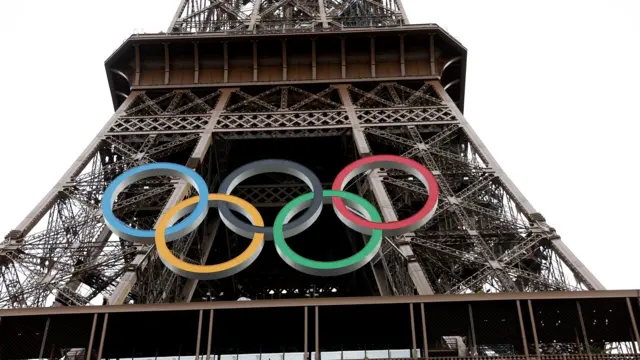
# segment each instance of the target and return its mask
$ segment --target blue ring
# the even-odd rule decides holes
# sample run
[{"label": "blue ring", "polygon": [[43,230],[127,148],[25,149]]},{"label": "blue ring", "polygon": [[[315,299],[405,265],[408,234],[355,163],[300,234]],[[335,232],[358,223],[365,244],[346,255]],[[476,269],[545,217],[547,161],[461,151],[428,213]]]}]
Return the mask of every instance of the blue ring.
[{"label": "blue ring", "polygon": [[170,227],[166,230],[167,241],[173,241],[192,231],[200,225],[206,216],[209,208],[208,203],[208,187],[204,179],[196,172],[188,167],[171,163],[151,163],[130,169],[121,174],[107,187],[101,201],[101,209],[107,226],[111,229],[113,233],[126,240],[153,245],[155,237],[155,230],[144,230],[132,228],[117,218],[113,212],[112,206],[118,194],[130,184],[142,179],[154,176],[177,176],[190,183],[198,192],[200,198],[192,213],[177,224]]}]

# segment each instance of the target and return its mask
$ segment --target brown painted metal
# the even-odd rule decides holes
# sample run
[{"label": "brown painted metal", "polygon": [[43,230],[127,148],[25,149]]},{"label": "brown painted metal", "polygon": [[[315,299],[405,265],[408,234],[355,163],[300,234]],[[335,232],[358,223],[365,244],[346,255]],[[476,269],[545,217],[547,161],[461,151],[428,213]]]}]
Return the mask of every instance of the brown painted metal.
[{"label": "brown painted metal", "polygon": [[529,299],[528,298],[527,302],[531,325],[532,327],[532,331],[533,335],[537,358],[539,359],[541,355],[536,326],[536,323],[534,314],[531,300]]},{"label": "brown painted metal", "polygon": [[413,358],[417,358],[417,347],[416,334],[415,325],[414,310],[413,305],[415,304],[409,304],[409,312],[411,328],[412,347],[411,356]]},{"label": "brown painted metal", "polygon": [[469,322],[471,335],[472,343],[472,349],[471,354],[472,356],[476,356],[478,352],[478,348],[476,339],[475,324],[473,315],[472,304],[468,304],[468,308]]},{"label": "brown painted metal", "polygon": [[199,50],[198,43],[196,40],[194,43],[194,82],[195,84],[199,83]]},{"label": "brown painted metal", "polygon": [[399,35],[400,41],[400,51],[399,49],[400,55],[400,67],[401,75],[402,77],[406,76],[406,72],[405,51],[405,37],[404,33]]},{"label": "brown painted metal", "polygon": [[[114,305],[95,307],[70,307],[9,309],[0,310],[0,317],[35,315],[111,313],[193,310],[259,308],[270,308],[304,306],[364,305],[383,304],[399,304],[422,303],[488,301],[511,300],[541,300],[564,299],[597,299],[637,297],[638,290],[610,290],[609,291],[553,292],[521,293],[520,292],[506,293],[472,294],[457,295],[437,294],[433,295],[398,297],[394,296],[329,298],[243,301],[199,302],[191,303]],[[532,324],[535,324],[532,309],[530,309]]]},{"label": "brown painted metal", "polygon": [[311,54],[312,62],[312,78],[313,80],[317,80],[317,49],[316,40],[317,39],[313,38],[311,39],[312,45],[312,50]]},{"label": "brown painted metal", "polygon": [[207,344],[207,349],[206,360],[210,360],[211,356],[211,349],[213,333],[213,326],[214,310],[212,309],[210,310],[209,321],[208,333]]},{"label": "brown painted metal", "polygon": [[320,321],[319,314],[319,307],[317,306],[316,305],[314,309],[315,313],[315,360],[320,360],[320,349],[319,344],[320,340],[319,325],[319,319]]},{"label": "brown painted metal", "polygon": [[164,43],[164,52],[165,62],[164,77],[164,85],[166,85],[170,83],[170,70],[171,62],[169,49],[169,45],[168,43]]},{"label": "brown painted metal", "polygon": [[522,339],[524,353],[527,359],[529,358],[528,344],[527,343],[526,335],[522,314],[522,309],[521,305],[520,300],[516,300],[516,302],[518,314],[519,323]]},{"label": "brown painted metal", "polygon": [[97,357],[97,359],[102,359],[102,354],[104,347],[105,340],[108,323],[109,314],[107,312],[104,317],[102,330],[100,340],[98,352]]},{"label": "brown painted metal", "polygon": [[141,64],[139,47],[138,43],[134,45],[135,55],[135,71],[134,86],[138,86],[140,84]]},{"label": "brown painted metal", "polygon": [[[347,79],[345,74],[345,80],[341,79],[297,80],[282,80],[260,83],[241,81],[234,81],[207,83],[192,84],[187,87],[194,89],[207,88],[205,89],[224,87],[242,87],[256,85],[283,86],[290,85],[321,84],[359,83],[372,81],[371,79],[365,78],[351,78]],[[132,86],[131,90],[159,90],[184,89],[186,85],[148,85]],[[403,78],[403,80],[412,81],[416,80],[423,81],[439,81],[440,77],[435,77],[428,75],[423,76],[407,76]],[[391,82],[399,79],[395,77],[381,77],[376,79],[376,81],[383,82]]]},{"label": "brown painted metal", "polygon": [[370,55],[371,73],[371,77],[374,78],[376,77],[376,52],[375,45],[376,45],[374,36],[370,36]]},{"label": "brown painted metal", "polygon": [[346,51],[346,40],[343,36],[340,39],[341,49],[340,47],[341,61],[341,69],[342,79],[346,79],[347,77],[347,72]]},{"label": "brown painted metal", "polygon": [[46,344],[48,334],[50,325],[50,318],[47,318],[45,327],[41,343],[40,351],[39,355],[39,359],[43,359],[43,355]]},{"label": "brown painted metal", "polygon": [[[239,127],[246,126],[245,132],[333,130],[340,134],[351,133],[360,156],[370,155],[373,150],[368,146],[366,137],[385,127],[403,127],[414,136],[409,146],[423,151],[427,146],[428,140],[422,140],[417,125],[427,132],[439,132],[448,125],[462,126],[461,133],[473,137],[462,115],[466,58],[466,49],[437,25],[409,25],[405,21],[389,27],[368,25],[361,28],[336,28],[336,17],[325,12],[324,2],[319,0],[322,31],[297,31],[285,26],[281,32],[267,33],[260,22],[263,8],[269,3],[257,0],[254,4],[248,32],[210,31],[203,26],[194,33],[177,33],[173,27],[168,34],[136,35],[127,40],[105,63],[109,73],[120,77],[108,79],[112,92],[123,98],[132,90],[159,90],[141,94],[138,100],[154,104],[155,115],[121,116],[117,119],[126,130],[115,128],[100,134],[105,138],[119,136],[127,140],[118,140],[127,153],[127,142],[142,140],[143,144],[155,137],[200,136],[187,165],[200,170],[208,165],[203,163],[213,138],[237,135]],[[204,310],[242,308],[300,306],[305,308],[305,320],[308,306],[314,306],[316,318],[316,351],[319,344],[319,327],[318,314],[322,306],[354,304],[409,304],[412,317],[413,357],[417,356],[413,304],[420,303],[425,351],[424,357],[428,355],[423,303],[444,301],[465,302],[511,299],[528,301],[531,311],[531,300],[539,295],[497,294],[496,299],[486,294],[477,299],[471,296],[443,297],[320,299],[266,302],[164,305],[135,305],[135,311],[191,309],[200,311],[200,327]],[[342,100],[329,110],[311,109],[309,113],[328,121],[330,125],[308,120],[306,111],[288,109],[285,95],[276,109],[268,103],[263,113],[248,113],[225,111],[232,93],[245,99],[236,102],[246,103],[267,84],[277,91],[279,85],[302,85],[297,91],[336,84]],[[424,275],[411,249],[411,238],[398,240],[414,287],[408,290],[387,285],[386,290],[378,280],[379,293],[404,295],[416,293],[453,292],[448,285],[434,289]],[[208,104],[202,114],[186,115],[159,108],[159,103],[169,98],[172,88],[189,94],[221,91],[217,105]],[[109,303],[122,303],[129,295],[133,284],[141,279],[144,268],[156,258],[153,252],[145,259],[146,252],[140,248],[133,262],[126,265],[126,273],[109,299]],[[439,95],[434,104],[415,109],[410,101],[402,101],[392,86],[416,85],[408,80],[421,80]],[[371,110],[357,96],[376,98],[373,89],[389,87],[391,101],[379,98],[384,107]],[[68,310],[74,313],[114,313],[132,311],[130,306]],[[409,88],[402,97],[429,97],[428,92]],[[491,160],[480,141],[471,140],[470,146],[478,145],[480,158]],[[180,200],[187,190],[180,185],[168,202]],[[27,309],[0,313],[3,317],[30,314]],[[473,320],[472,305],[468,303],[474,347],[477,351]],[[359,85],[364,89],[352,100],[346,100]],[[447,87],[440,83],[440,75],[446,67]],[[295,116],[302,118],[303,125],[290,126]],[[137,162],[147,151],[134,149]],[[447,89],[456,89],[460,84],[460,95],[448,94]],[[394,118],[394,124],[383,123],[382,118]],[[312,93],[309,100],[325,99]],[[400,4],[394,16],[405,12]],[[487,173],[497,170],[493,164],[489,164]],[[266,131],[259,122],[274,126]],[[380,207],[393,208],[393,204],[381,203]],[[279,117],[278,121],[264,121],[268,117]],[[571,293],[566,298],[585,298]],[[379,184],[377,195],[383,192],[383,185]],[[457,200],[453,193],[448,199],[452,202]],[[396,275],[389,272],[386,276],[391,280]],[[52,310],[37,310],[52,315]],[[230,86],[250,87],[241,90]],[[69,311],[55,308],[56,313]],[[490,266],[501,266],[496,260]],[[183,0],[180,12],[187,5]],[[71,184],[73,179],[68,178],[64,182]],[[181,17],[177,13],[173,24]],[[58,189],[55,196],[64,195]],[[555,292],[552,297],[565,295]],[[49,197],[50,202],[59,198]],[[511,184],[507,181],[507,193]],[[133,102],[131,95],[126,101]]]},{"label": "brown painted metal", "polygon": [[[627,298],[626,301],[627,306],[635,338],[636,346],[636,351],[640,353],[640,335],[637,322],[636,321],[631,301],[631,298]],[[638,298],[639,303],[640,302],[640,298]]]},{"label": "brown painted metal", "polygon": [[223,83],[228,83],[229,81],[229,61],[228,42],[224,40],[223,45],[223,58],[224,63],[223,64],[224,74],[223,79]]},{"label": "brown painted metal", "polygon": [[580,323],[581,329],[581,333],[583,337],[584,344],[589,358],[591,360],[591,351],[587,334],[582,311],[581,306],[579,301],[576,301],[576,306]]},{"label": "brown painted metal", "polygon": [[436,60],[435,45],[434,36],[432,33],[429,37],[430,44],[429,45],[429,53],[430,65],[431,75],[434,76],[436,75]]},{"label": "brown painted metal", "polygon": [[429,355],[428,354],[428,343],[427,334],[426,319],[425,314],[424,303],[420,303],[421,321],[422,328],[423,342],[423,352],[422,357],[426,359],[428,359]]},{"label": "brown painted metal", "polygon": [[285,82],[288,79],[287,58],[288,57],[287,52],[287,41],[286,39],[282,39],[282,78]]},{"label": "brown painted metal", "polygon": [[254,40],[252,42],[252,46],[253,52],[252,50],[253,64],[253,81],[256,82],[258,81],[258,74],[259,70],[258,63],[258,41]]},{"label": "brown painted metal", "polygon": [[203,314],[203,310],[200,310],[199,313],[198,325],[198,329],[196,343],[196,351],[195,358],[199,360],[200,346],[201,342],[202,326]]},{"label": "brown painted metal", "polygon": [[220,97],[216,106],[211,113],[207,126],[196,147],[187,163],[187,166],[194,168],[201,163],[211,144],[214,129],[230,97],[235,88],[228,88],[220,90]]},{"label": "brown painted metal", "polygon": [[305,305],[304,310],[304,360],[308,360],[309,358],[308,337],[308,313],[309,307]]},{"label": "brown painted metal", "polygon": [[[195,65],[190,69],[178,65],[186,58],[195,64],[195,52],[183,53],[178,56],[169,56],[180,51],[182,45],[180,41],[169,42],[165,38],[163,42],[135,44],[141,68],[140,79],[134,86],[178,85],[187,86],[195,84],[225,83],[224,73],[217,72],[225,67],[228,71],[228,82],[235,83],[243,81],[242,73],[244,69],[242,53],[238,50],[247,47],[252,48],[253,71],[252,82],[270,84],[283,81],[336,80],[333,72],[317,71],[315,79],[302,72],[291,71],[286,75],[277,72],[268,63],[284,62],[281,54],[269,51],[275,43],[308,42],[310,48],[316,42],[316,47],[326,49],[334,46],[338,37],[319,36],[313,39],[300,39],[284,36],[276,38],[247,39],[248,44],[243,44],[234,39],[192,39],[200,44],[199,50],[219,47],[228,44],[222,55],[225,59],[222,67],[201,61],[198,67],[199,73],[221,74],[214,77],[194,79]],[[385,77],[397,80],[404,78],[408,72],[412,76],[434,76],[440,62],[435,59],[434,41],[424,43],[421,47],[404,48],[405,57],[392,62],[377,59],[397,55],[398,48],[375,47],[378,41],[395,41],[399,35],[403,35],[405,42],[417,43],[425,36],[434,36],[423,32],[397,32],[379,35],[371,34],[360,34],[348,37],[341,37],[345,44],[342,67],[344,71],[342,79],[376,79],[379,73],[384,73]],[[120,71],[130,77],[134,77],[133,70],[128,65],[130,61],[127,57],[129,52],[124,53],[115,57],[109,69]],[[313,54],[295,54],[296,63],[307,63],[309,67],[313,66]],[[411,58],[431,58],[431,68],[425,67],[413,60],[406,61],[407,55]],[[161,60],[165,63],[164,76],[158,76],[153,64]],[[368,65],[359,62],[356,58],[366,56],[370,60]],[[264,63],[258,61],[258,55],[274,59]],[[163,59],[159,59],[155,48],[159,48],[164,53]],[[366,41],[370,45],[365,48],[356,46]],[[333,52],[342,54],[342,44]],[[458,50],[455,56],[464,55],[464,50]],[[205,56],[217,58],[221,56],[214,53]],[[202,58],[204,54],[200,50],[197,55]],[[402,73],[402,60],[406,69]],[[112,89],[122,91],[128,89]],[[349,47],[346,43],[355,45]],[[446,61],[451,58],[442,58]]]},{"label": "brown painted metal", "polygon": [[95,337],[95,332],[97,324],[98,318],[98,314],[94,314],[92,325],[89,342],[87,350],[86,359],[87,360],[91,360],[94,339]]}]

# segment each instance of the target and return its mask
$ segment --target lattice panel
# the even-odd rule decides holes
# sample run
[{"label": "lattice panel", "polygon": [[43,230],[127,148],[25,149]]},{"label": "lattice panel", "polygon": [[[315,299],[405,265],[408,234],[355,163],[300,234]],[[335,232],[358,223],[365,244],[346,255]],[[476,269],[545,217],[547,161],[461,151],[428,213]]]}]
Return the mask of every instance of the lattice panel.
[{"label": "lattice panel", "polygon": [[[345,27],[366,27],[397,26],[404,22],[399,0],[376,1],[372,0],[325,0],[321,2],[317,0],[261,0],[256,12],[255,23],[253,27],[252,15],[257,1],[237,0],[185,0],[181,4],[176,18],[171,26],[170,32],[230,32],[236,34],[259,33],[308,32],[321,31],[324,21],[329,29],[339,30]],[[325,20],[321,14],[320,6],[324,6]]]},{"label": "lattice panel", "polygon": [[174,131],[199,131],[204,129],[209,120],[209,116],[196,115],[191,116],[162,116],[140,117],[120,117],[108,131],[112,133],[125,132],[151,132]]},{"label": "lattice panel", "polygon": [[290,138],[311,137],[326,137],[339,136],[343,135],[347,132],[351,131],[351,128],[346,126],[341,128],[331,127],[316,129],[312,128],[304,129],[276,130],[268,131],[231,131],[217,132],[216,136],[227,140],[244,139]]},{"label": "lattice panel", "polygon": [[432,122],[436,121],[441,122],[445,122],[449,121],[453,122],[457,121],[452,112],[446,107],[432,107],[428,108],[403,108],[381,109],[369,109],[355,110],[361,124],[377,124],[386,123],[390,124],[394,123],[398,124],[413,123]]},{"label": "lattice panel", "polygon": [[252,7],[245,7],[241,1],[231,0],[211,0],[206,3],[202,1],[194,0],[188,0],[181,3],[182,7],[178,9],[180,16],[172,26],[172,32],[216,32],[233,30],[246,28],[246,22],[252,11]]},{"label": "lattice panel", "polygon": [[405,107],[435,107],[446,106],[441,97],[435,93],[433,88],[430,84],[425,83],[418,89],[413,89],[397,83],[381,83],[374,87],[364,85],[360,85],[362,88],[353,85],[348,88],[350,97],[354,105],[358,108],[366,109],[369,108]]},{"label": "lattice panel", "polygon": [[[245,186],[239,186],[232,194],[248,201],[255,206],[260,207],[274,207],[283,206],[290,201],[295,198],[311,191],[307,185],[303,184],[299,185],[295,184],[286,186],[285,185]],[[323,189],[329,189],[332,184],[323,184]]]},{"label": "lattice panel", "polygon": [[340,125],[349,125],[349,120],[346,112],[340,111],[317,111],[313,112],[272,113],[229,114],[222,115],[217,125],[217,128],[226,129],[260,129],[296,127],[328,127]]},{"label": "lattice panel", "polygon": [[258,113],[271,111],[276,112],[313,111],[339,110],[343,108],[335,87],[330,86],[317,93],[317,89],[311,92],[301,88],[292,86],[281,86],[274,87],[256,94],[254,89],[249,88],[241,89],[234,91],[225,109],[226,113]]},{"label": "lattice panel", "polygon": [[160,95],[149,95],[146,93],[139,94],[125,112],[127,116],[135,117],[169,115],[192,115],[209,113],[216,105],[220,94],[220,90],[199,97],[189,90],[182,90],[180,91],[173,91]]}]

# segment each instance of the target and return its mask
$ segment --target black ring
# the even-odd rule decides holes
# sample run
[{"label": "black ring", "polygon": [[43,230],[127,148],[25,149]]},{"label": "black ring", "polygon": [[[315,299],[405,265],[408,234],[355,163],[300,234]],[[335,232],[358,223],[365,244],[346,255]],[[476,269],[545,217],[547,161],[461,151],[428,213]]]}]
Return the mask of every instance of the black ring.
[{"label": "black ring", "polygon": [[[217,193],[230,195],[236,186],[246,179],[259,174],[274,172],[288,174],[297,177],[309,186],[314,195],[310,205],[298,219],[284,225],[283,232],[286,237],[294,236],[309,228],[319,216],[323,207],[323,191],[322,184],[317,176],[309,169],[304,166],[294,162],[286,160],[279,160],[272,159],[252,162],[236,169],[223,180]],[[273,227],[259,227],[245,222],[237,218],[231,211],[227,203],[222,202],[218,205],[218,209],[221,219],[230,230],[241,236],[251,239],[255,233],[264,233],[265,240],[273,240]]]}]

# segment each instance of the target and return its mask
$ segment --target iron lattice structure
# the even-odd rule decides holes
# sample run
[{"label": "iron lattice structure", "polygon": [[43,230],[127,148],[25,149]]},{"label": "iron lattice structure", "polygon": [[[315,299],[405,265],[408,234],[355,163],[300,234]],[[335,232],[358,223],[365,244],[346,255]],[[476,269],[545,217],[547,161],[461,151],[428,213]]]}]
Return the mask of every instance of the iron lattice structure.
[{"label": "iron lattice structure", "polygon": [[[57,184],[0,245],[0,308],[101,304],[182,302],[223,295],[220,289],[255,298],[303,296],[307,294],[341,296],[346,285],[259,271],[237,275],[224,284],[183,279],[164,267],[151,246],[133,244],[113,236],[102,220],[99,203],[106,186],[123,171],[141,164],[164,161],[186,164],[200,172],[214,193],[221,178],[237,165],[254,159],[243,157],[253,143],[285,148],[297,141],[340,150],[324,157],[344,158],[346,162],[369,154],[390,153],[411,158],[427,166],[436,175],[441,191],[438,212],[426,226],[411,234],[385,239],[381,252],[363,272],[371,294],[384,295],[520,291],[589,290],[604,289],[514,185],[463,116],[466,50],[436,25],[409,25],[400,0],[182,0],[167,34],[143,34],[132,36],[106,63],[116,113]],[[183,181],[160,177],[147,179],[128,187],[115,204],[115,212],[122,220],[139,228],[152,228],[160,213],[195,192]],[[386,221],[403,218],[417,209],[428,194],[419,182],[401,172],[381,169],[360,178],[350,187],[379,206]],[[211,214],[199,230],[171,244],[173,253],[199,263],[241,251],[242,244]],[[235,194],[262,208],[279,207],[307,190],[305,186],[274,176],[259,183],[242,185]],[[304,152],[310,165],[324,161]],[[321,176],[329,185],[334,173]],[[253,282],[245,278],[264,276]]]},{"label": "iron lattice structure", "polygon": [[346,27],[360,27],[358,28],[396,26],[405,24],[407,17],[400,0],[360,0],[354,1],[338,0],[232,0],[204,1],[182,0],[179,6],[169,29],[172,33],[207,32],[226,32],[232,34],[282,32],[309,32],[327,30],[339,30]]}]

